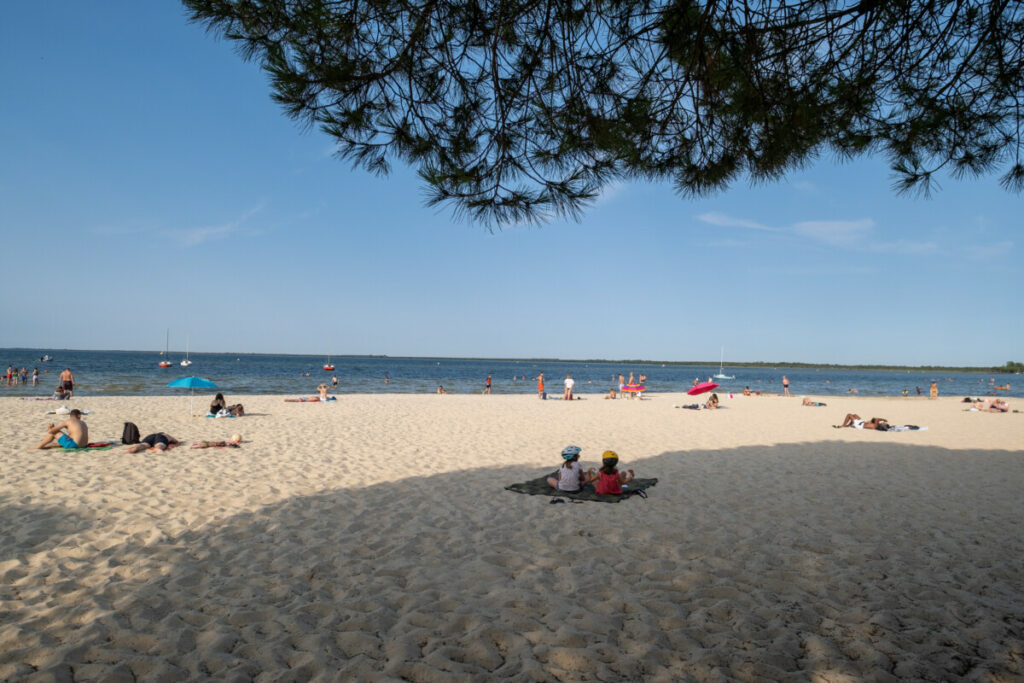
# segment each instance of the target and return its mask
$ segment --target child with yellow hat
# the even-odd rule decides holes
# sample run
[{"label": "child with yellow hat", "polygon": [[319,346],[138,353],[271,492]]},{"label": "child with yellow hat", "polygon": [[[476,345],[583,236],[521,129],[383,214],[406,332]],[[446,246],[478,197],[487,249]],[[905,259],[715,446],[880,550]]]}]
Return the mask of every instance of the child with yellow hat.
[{"label": "child with yellow hat", "polygon": [[634,479],[634,473],[631,469],[625,472],[620,472],[617,468],[619,457],[614,451],[606,450],[601,457],[603,465],[600,470],[595,472],[594,468],[590,468],[587,473],[588,482],[596,482],[595,493],[602,494],[621,495],[622,487]]}]

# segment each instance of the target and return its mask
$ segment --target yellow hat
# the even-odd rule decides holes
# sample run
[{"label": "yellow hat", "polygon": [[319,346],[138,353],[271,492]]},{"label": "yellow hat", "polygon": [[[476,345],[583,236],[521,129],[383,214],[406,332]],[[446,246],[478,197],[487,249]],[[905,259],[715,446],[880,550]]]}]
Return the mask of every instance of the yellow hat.
[{"label": "yellow hat", "polygon": [[602,460],[605,461],[609,460],[618,461],[619,457],[614,451],[610,450],[606,450],[602,455]]}]

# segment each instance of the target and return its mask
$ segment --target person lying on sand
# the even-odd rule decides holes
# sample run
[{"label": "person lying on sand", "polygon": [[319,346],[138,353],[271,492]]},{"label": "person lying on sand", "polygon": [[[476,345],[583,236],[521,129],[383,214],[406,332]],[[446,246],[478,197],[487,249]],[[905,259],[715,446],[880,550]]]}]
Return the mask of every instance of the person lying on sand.
[{"label": "person lying on sand", "polygon": [[[85,448],[88,444],[88,428],[85,422],[81,420],[81,412],[77,409],[72,409],[69,414],[69,419],[59,425],[49,424],[47,437],[34,448],[38,449],[51,448],[59,446],[66,450],[70,449]],[[57,441],[57,445],[51,445],[53,441]],[[66,435],[63,430],[67,430]]]},{"label": "person lying on sand", "polygon": [[180,444],[180,441],[165,433],[160,432],[147,435],[138,444],[131,446],[127,449],[126,453],[134,453],[146,450],[155,450],[162,452],[171,447]]},{"label": "person lying on sand", "polygon": [[827,406],[822,402],[818,402],[810,400],[807,396],[802,398],[802,405],[806,406],[821,407]]},{"label": "person lying on sand", "polygon": [[239,448],[242,440],[241,434],[234,434],[229,441],[202,441],[194,442],[190,448]]},{"label": "person lying on sand", "polygon": [[857,429],[867,429],[883,431],[887,431],[890,427],[889,422],[884,418],[880,418],[874,417],[869,420],[863,420],[859,415],[853,414],[847,414],[842,425],[833,425],[834,428],[838,428],[851,427]]},{"label": "person lying on sand", "polygon": [[719,399],[716,393],[712,393],[707,403],[703,406],[707,409],[713,410],[719,408]]},{"label": "person lying on sand", "polygon": [[1009,407],[1007,401],[1000,399],[995,399],[983,406],[981,402],[975,403],[972,407],[966,410],[975,411],[999,413],[1004,413],[1009,412]]}]

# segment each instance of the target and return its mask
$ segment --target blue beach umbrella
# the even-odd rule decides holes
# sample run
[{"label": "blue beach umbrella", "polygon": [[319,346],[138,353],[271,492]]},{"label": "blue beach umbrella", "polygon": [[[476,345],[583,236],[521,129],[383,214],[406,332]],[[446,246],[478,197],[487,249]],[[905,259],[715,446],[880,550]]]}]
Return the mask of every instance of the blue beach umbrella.
[{"label": "blue beach umbrella", "polygon": [[193,396],[195,388],[207,389],[212,388],[217,388],[216,384],[209,380],[204,378],[193,376],[178,379],[171,382],[166,386],[177,388],[190,388],[190,417],[192,417]]}]

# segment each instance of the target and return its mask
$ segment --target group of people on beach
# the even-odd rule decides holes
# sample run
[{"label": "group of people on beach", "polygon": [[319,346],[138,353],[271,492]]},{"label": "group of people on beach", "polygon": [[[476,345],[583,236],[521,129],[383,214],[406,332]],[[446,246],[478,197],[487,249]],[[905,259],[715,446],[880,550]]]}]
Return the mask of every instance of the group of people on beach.
[{"label": "group of people on beach", "polygon": [[584,471],[579,461],[582,448],[572,445],[564,448],[561,454],[562,462],[557,472],[547,479],[547,484],[557,491],[568,493],[579,493],[591,484],[595,484],[592,491],[597,494],[614,495],[621,495],[624,486],[634,479],[634,470],[618,471],[619,456],[614,451],[606,450],[602,455],[602,466],[599,470],[592,467]]},{"label": "group of people on beach", "polygon": [[[84,449],[90,446],[88,425],[82,418],[83,413],[78,409],[71,409],[68,414],[68,419],[58,424],[52,423],[48,425],[46,437],[34,448],[38,449],[59,448],[66,450]],[[140,438],[137,427],[131,422],[125,424],[122,440],[123,445],[128,446],[126,453],[133,453],[149,450],[161,452],[180,444],[180,440],[165,432],[155,432]],[[233,416],[245,415],[242,404],[227,405],[223,393],[218,393],[211,404],[210,412],[215,415],[225,409]],[[207,440],[194,442],[191,448],[238,448],[243,440],[237,432],[227,441],[211,441]]]}]

